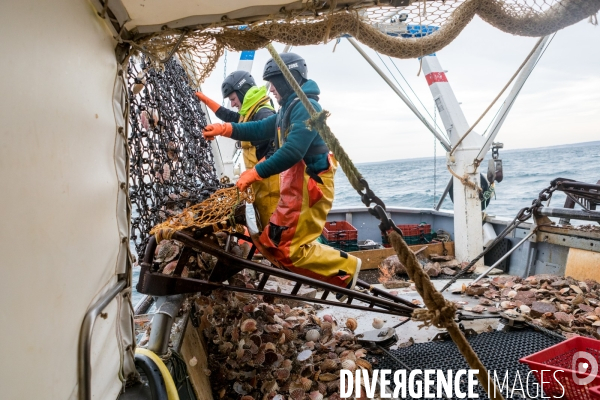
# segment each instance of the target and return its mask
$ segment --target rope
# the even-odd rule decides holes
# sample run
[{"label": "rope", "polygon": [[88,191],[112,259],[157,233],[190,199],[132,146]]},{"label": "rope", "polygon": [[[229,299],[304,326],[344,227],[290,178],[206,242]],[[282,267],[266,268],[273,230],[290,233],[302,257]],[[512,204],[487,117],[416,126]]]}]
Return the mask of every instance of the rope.
[{"label": "rope", "polygon": [[536,43],[528,55],[510,79],[491,103],[481,115],[477,120],[465,133],[451,150],[449,155],[452,155],[465,138],[469,135],[474,128],[483,118],[505,91],[508,87],[514,80],[523,68],[533,55],[537,48],[544,38],[542,36]]},{"label": "rope", "polygon": [[[416,309],[413,313],[413,319],[422,322],[422,326],[433,326],[446,329],[469,365],[473,369],[479,370],[478,379],[485,390],[489,390],[487,395],[494,400],[504,400],[497,390],[486,369],[460,330],[454,319],[457,308],[455,304],[446,300],[434,287],[429,278],[420,265],[415,256],[398,233],[393,231],[389,235],[390,241],[400,261],[406,268],[410,278],[414,281],[417,289],[428,309]],[[309,101],[272,45],[268,44],[267,48],[288,82],[291,86],[311,116],[307,123],[310,129],[316,129],[338,160],[350,182],[355,189],[361,191],[363,187],[358,180],[361,175],[343,149],[337,139],[326,124],[326,119],[329,115],[328,111],[317,112]]]},{"label": "rope", "polygon": [[338,140],[327,125],[325,120],[330,116],[329,112],[324,110],[318,113],[294,78],[289,70],[271,43],[266,47],[279,67],[282,73],[310,115],[310,119],[306,123],[309,129],[317,131],[336,158],[354,189],[361,192],[365,188],[361,182],[362,176]]},{"label": "rope", "polygon": [[450,173],[455,177],[465,186],[469,187],[478,192],[482,192],[482,189],[476,184],[468,180],[467,175],[466,175],[462,177],[452,170],[448,164],[447,168]]},{"label": "rope", "polygon": [[414,309],[412,319],[423,323],[420,327],[434,326],[438,328],[445,328],[463,356],[471,368],[479,371],[477,375],[479,382],[487,392],[490,399],[503,399],[502,395],[496,388],[495,384],[488,374],[487,370],[472,348],[454,320],[455,313],[457,309],[455,304],[446,300],[441,293],[436,290],[429,277],[425,272],[416,258],[400,235],[393,231],[388,235],[389,240],[397,254],[399,260],[405,267],[410,278],[415,284],[416,289],[423,299],[427,309]]}]

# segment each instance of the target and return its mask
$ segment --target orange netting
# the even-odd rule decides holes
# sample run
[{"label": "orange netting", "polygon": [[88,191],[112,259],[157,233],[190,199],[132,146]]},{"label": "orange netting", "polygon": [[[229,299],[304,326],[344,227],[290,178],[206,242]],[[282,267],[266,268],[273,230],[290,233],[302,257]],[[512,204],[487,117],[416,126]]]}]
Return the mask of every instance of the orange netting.
[{"label": "orange netting", "polygon": [[155,226],[149,233],[154,235],[166,228],[176,231],[192,227],[201,228],[212,226],[214,231],[230,231],[244,232],[244,227],[236,223],[234,218],[237,207],[245,203],[251,203],[255,200],[250,189],[246,192],[239,192],[236,187],[232,187],[218,190],[207,199],[200,203],[184,209],[181,213],[171,217],[162,223]]},{"label": "orange netting", "polygon": [[[418,1],[414,0],[406,7],[376,6],[367,7],[362,2],[358,6],[336,7],[337,1],[323,2],[306,1],[303,9],[291,11],[283,9],[279,13],[257,21],[224,20],[219,24],[183,30],[169,29],[142,38],[133,44],[134,48],[147,54],[158,61],[173,53],[177,54],[190,78],[190,84],[197,88],[211,72],[226,48],[233,51],[254,50],[265,47],[268,43],[274,41],[289,45],[298,46],[324,43],[344,35],[350,35],[367,46],[382,54],[398,58],[416,58],[438,51],[453,41],[472,19],[476,15],[493,26],[508,33],[524,36],[545,36],[596,14],[600,8],[599,0],[450,0]],[[239,25],[246,25],[245,29],[239,29]]]}]

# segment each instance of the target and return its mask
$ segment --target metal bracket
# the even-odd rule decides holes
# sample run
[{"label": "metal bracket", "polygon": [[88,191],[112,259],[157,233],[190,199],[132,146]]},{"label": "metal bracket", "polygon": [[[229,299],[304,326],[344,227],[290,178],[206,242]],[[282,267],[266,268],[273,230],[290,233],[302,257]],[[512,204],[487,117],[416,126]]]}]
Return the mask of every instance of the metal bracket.
[{"label": "metal bracket", "polygon": [[[451,340],[451,338],[448,332],[444,331],[437,334],[432,340],[432,341],[437,342],[439,342]],[[466,338],[467,337],[478,335],[476,331],[470,328],[465,328],[463,324],[459,323],[458,325],[460,330],[462,331]]]},{"label": "metal bracket", "polygon": [[368,331],[363,333],[361,338],[358,339],[358,343],[362,345],[366,348],[377,346],[385,348],[389,348],[395,344],[398,340],[398,337],[394,328],[390,327],[390,328],[379,330],[374,330]]}]

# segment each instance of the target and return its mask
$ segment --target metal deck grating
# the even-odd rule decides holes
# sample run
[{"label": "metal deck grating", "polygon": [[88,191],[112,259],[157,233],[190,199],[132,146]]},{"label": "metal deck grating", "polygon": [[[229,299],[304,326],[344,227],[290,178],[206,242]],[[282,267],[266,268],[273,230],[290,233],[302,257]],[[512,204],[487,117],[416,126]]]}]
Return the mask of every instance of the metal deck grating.
[{"label": "metal deck grating", "polygon": [[[524,386],[529,369],[526,365],[519,363],[519,359],[542,350],[558,343],[557,339],[532,330],[525,330],[521,331],[482,333],[468,338],[471,345],[488,371],[496,371],[501,382],[506,371],[509,371],[509,378],[511,388],[517,372],[518,371]],[[444,342],[431,342],[414,344],[410,347],[391,351],[392,354],[412,369],[428,369],[451,370],[455,372],[460,369],[469,369],[468,365],[452,340]],[[374,368],[396,370],[405,369],[390,357],[384,354],[376,357]],[[475,390],[480,399],[489,399],[483,388],[479,384]],[[535,381],[532,373],[528,390],[533,396],[536,392]],[[467,386],[466,378],[461,385],[461,390],[466,392]],[[520,392],[515,391],[513,398],[519,398]],[[434,384],[431,391],[435,393],[436,386]],[[411,372],[407,371],[407,375]]]}]

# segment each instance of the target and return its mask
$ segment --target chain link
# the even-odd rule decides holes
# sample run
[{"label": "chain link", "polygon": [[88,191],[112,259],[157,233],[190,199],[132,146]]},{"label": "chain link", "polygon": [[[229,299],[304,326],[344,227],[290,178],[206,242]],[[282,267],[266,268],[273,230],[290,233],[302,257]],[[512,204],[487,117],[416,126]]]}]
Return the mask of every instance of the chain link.
[{"label": "chain link", "polygon": [[219,186],[210,145],[203,139],[201,131],[208,123],[193,90],[189,85],[186,73],[176,59],[172,58],[163,64],[160,71],[154,68],[147,57],[131,58],[128,69],[128,93],[130,104],[130,129],[128,141],[130,152],[130,198],[132,205],[131,239],[134,243],[138,254],[143,254],[151,229],[170,216],[180,213],[184,208],[202,201],[210,196]]},{"label": "chain link", "polygon": [[516,219],[523,222],[529,219],[533,214],[536,209],[544,205],[541,202],[550,200],[554,191],[557,189],[557,184],[554,180],[548,187],[544,189],[539,193],[538,198],[532,201],[532,206],[521,209],[517,215]]}]

